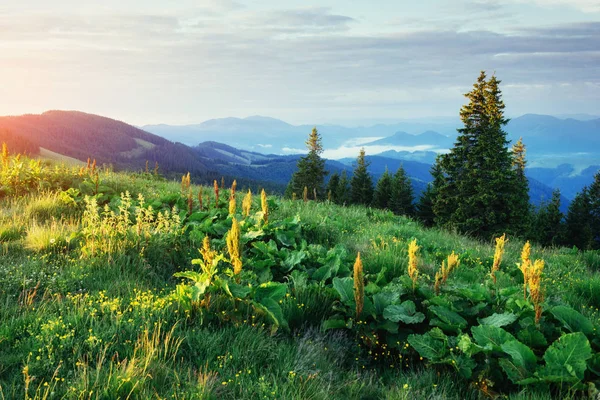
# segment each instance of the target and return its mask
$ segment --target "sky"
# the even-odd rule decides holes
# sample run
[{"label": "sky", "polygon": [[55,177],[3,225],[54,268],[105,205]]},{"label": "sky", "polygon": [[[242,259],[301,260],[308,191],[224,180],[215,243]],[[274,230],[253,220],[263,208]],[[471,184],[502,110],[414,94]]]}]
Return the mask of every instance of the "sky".
[{"label": "sky", "polygon": [[423,0],[416,2],[389,0],[365,1],[331,0],[235,0],[25,0],[15,1],[1,0],[0,5],[0,115],[38,113],[51,109],[78,110],[103,115],[138,125],[161,123],[174,124],[198,123],[212,118],[266,115],[296,124],[339,123],[350,125],[363,122],[390,121],[437,116],[457,116],[466,94],[482,69],[501,78],[507,114],[515,116],[527,113],[554,114],[600,113],[600,0]]}]

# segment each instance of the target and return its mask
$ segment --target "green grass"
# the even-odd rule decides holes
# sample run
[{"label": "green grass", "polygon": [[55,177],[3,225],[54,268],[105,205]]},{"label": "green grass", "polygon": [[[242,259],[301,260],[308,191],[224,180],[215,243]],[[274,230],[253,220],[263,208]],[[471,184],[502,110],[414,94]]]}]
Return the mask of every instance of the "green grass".
[{"label": "green grass", "polygon": [[[448,368],[434,369],[421,360],[400,361],[392,358],[376,361],[351,331],[321,331],[321,322],[332,315],[338,295],[328,286],[311,285],[289,278],[289,295],[280,304],[290,329],[273,333],[264,318],[218,319],[202,324],[198,314],[184,312],[173,293],[180,280],[173,277],[174,272],[192,269],[191,259],[197,258],[199,241],[184,235],[175,239],[160,235],[143,245],[128,247],[120,253],[84,257],[80,251],[85,239],[80,231],[83,205],[65,206],[57,188],[3,202],[0,211],[0,241],[2,245],[0,261],[0,399],[129,399],[480,399],[486,397],[475,384],[479,377],[464,381]],[[387,212],[319,203],[276,201],[269,217],[272,222],[299,215],[303,228],[302,237],[310,244],[319,244],[328,249],[338,245],[346,248],[350,261],[360,250],[368,283],[383,275],[388,281],[406,274],[408,241],[416,238],[420,246],[422,282],[430,284],[443,259],[454,250],[462,262],[453,279],[477,283],[487,276],[493,257],[494,245],[436,229],[424,229],[419,223]],[[600,303],[599,253],[579,253],[569,249],[533,249],[532,257],[546,260],[545,280],[548,298],[560,298],[597,322]],[[180,192],[180,184],[134,174],[101,172],[101,185],[116,193],[131,191],[133,199],[140,192],[149,204],[160,198],[165,205]],[[523,279],[516,267],[523,242],[509,239],[498,285],[510,285]],[[505,399],[556,399],[556,391],[524,389],[509,391]],[[216,238],[215,246],[223,246],[223,241]],[[501,388],[489,387],[490,392],[499,392]],[[574,393],[559,393],[567,397],[575,397]]]}]

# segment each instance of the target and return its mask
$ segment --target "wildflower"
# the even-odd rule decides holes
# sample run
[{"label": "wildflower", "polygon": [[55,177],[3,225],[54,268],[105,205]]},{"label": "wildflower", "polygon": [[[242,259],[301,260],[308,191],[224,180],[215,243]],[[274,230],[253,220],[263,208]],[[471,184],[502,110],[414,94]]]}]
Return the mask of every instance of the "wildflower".
[{"label": "wildflower", "polygon": [[240,247],[240,229],[239,224],[236,218],[234,217],[232,222],[232,226],[231,230],[227,234],[226,240],[228,251],[230,256],[231,262],[234,268],[234,274],[236,275],[240,273],[242,269],[242,265]]},{"label": "wildflower", "polygon": [[416,285],[418,277],[418,264],[417,253],[419,249],[416,239],[415,239],[409,243],[408,252],[409,259],[408,268],[408,273],[413,283],[413,291]]},{"label": "wildflower", "polygon": [[518,268],[522,271],[524,279],[523,293],[525,299],[527,296],[527,287],[532,267],[531,263],[530,256],[531,247],[529,241],[527,241],[522,250],[521,257],[522,262],[519,264],[517,264]]},{"label": "wildflower", "polygon": [[215,207],[218,207],[219,197],[219,187],[217,181],[218,180],[214,180],[213,187],[214,185],[215,199]]},{"label": "wildflower", "polygon": [[490,274],[493,280],[494,284],[496,283],[496,272],[499,270],[503,255],[506,241],[506,234],[501,235],[503,236],[496,238],[496,245],[493,264]]},{"label": "wildflower", "polygon": [[252,193],[250,189],[249,188],[248,192],[244,198],[242,204],[242,212],[245,217],[247,217],[250,215],[252,203]]},{"label": "wildflower", "polygon": [[364,282],[363,265],[360,256],[360,252],[359,252],[356,259],[353,270],[354,286],[354,295],[356,306],[356,318],[358,319],[363,310],[364,304]]},{"label": "wildflower", "polygon": [[531,299],[534,304],[535,314],[535,322],[538,323],[541,317],[542,312],[541,305],[544,299],[544,297],[541,285],[541,277],[544,267],[544,260],[536,260],[533,264],[528,277],[529,282],[528,283]]},{"label": "wildflower", "polygon": [[305,203],[308,202],[308,188],[305,186],[303,190],[303,200]]},{"label": "wildflower", "polygon": [[229,214],[231,215],[235,215],[236,210],[236,206],[237,206],[235,197],[231,197],[229,201]]},{"label": "wildflower", "polygon": [[267,200],[267,196],[265,190],[263,189],[261,193],[261,204],[263,215],[263,219],[266,224],[268,221],[269,212]]}]

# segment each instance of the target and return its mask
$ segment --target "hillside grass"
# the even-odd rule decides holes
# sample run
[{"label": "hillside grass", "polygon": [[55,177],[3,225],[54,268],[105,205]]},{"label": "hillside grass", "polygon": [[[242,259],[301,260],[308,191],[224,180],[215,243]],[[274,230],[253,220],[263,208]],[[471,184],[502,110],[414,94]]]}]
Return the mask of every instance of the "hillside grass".
[{"label": "hillside grass", "polygon": [[[392,364],[377,361],[355,336],[343,330],[322,331],[322,321],[331,315],[336,298],[325,286],[303,286],[291,279],[288,284],[294,294],[281,300],[281,310],[291,329],[273,331],[265,319],[248,314],[246,319],[228,318],[224,308],[222,319],[205,322],[179,305],[176,290],[182,279],[172,277],[174,273],[198,268],[191,263],[197,257],[202,238],[178,233],[157,233],[144,242],[119,242],[119,252],[86,255],[83,193],[94,190],[92,184],[72,171],[71,186],[78,191],[67,193],[64,187],[30,191],[26,194],[1,201],[0,214],[0,399],[318,399],[479,399],[502,390],[482,391],[475,381],[461,380],[452,371],[435,369],[418,359]],[[463,262],[454,279],[478,283],[488,276],[494,253],[494,245],[440,230],[423,228],[418,222],[386,212],[359,207],[342,207],[331,204],[273,199],[269,221],[281,221],[298,216],[302,224],[302,240],[328,248],[344,247],[350,261],[358,251],[363,257],[366,282],[386,277],[387,282],[407,274],[407,243],[416,238],[421,247],[420,263],[423,285],[430,284],[442,260],[454,250]],[[597,324],[600,304],[600,255],[596,252],[581,253],[568,248],[543,249],[534,247],[532,257],[546,260],[544,279],[548,297],[565,301]],[[128,191],[134,199],[141,193],[147,203],[186,206],[180,183],[159,180],[147,175],[102,171],[100,184],[109,195],[97,197],[116,210],[118,194]],[[516,267],[523,242],[509,239],[498,280],[500,288],[521,282]],[[557,393],[546,389],[525,389],[504,393],[504,399],[552,399]],[[211,188],[203,188],[208,204],[216,202]],[[574,392],[561,392],[562,398],[580,396]],[[261,208],[255,196],[253,210]],[[227,199],[227,191],[222,189],[221,200]],[[216,246],[224,246],[224,241],[215,240]],[[194,194],[201,188],[192,185]]]}]

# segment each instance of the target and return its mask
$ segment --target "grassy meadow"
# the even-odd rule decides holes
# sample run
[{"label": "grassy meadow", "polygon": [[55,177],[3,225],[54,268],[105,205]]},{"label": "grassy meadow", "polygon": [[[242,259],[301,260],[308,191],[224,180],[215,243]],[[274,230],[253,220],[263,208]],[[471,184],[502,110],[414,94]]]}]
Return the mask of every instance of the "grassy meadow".
[{"label": "grassy meadow", "polygon": [[423,228],[418,222],[380,210],[283,199],[247,193],[243,188],[195,186],[184,177],[181,182],[169,182],[151,173],[118,173],[88,165],[80,168],[10,156],[4,158],[0,175],[0,399],[472,399],[495,398],[520,399],[595,398],[600,377],[600,336],[597,332],[600,302],[600,254],[573,249],[532,247],[529,257],[523,256],[524,241],[509,237],[502,251],[496,242],[486,243],[441,230]]}]

